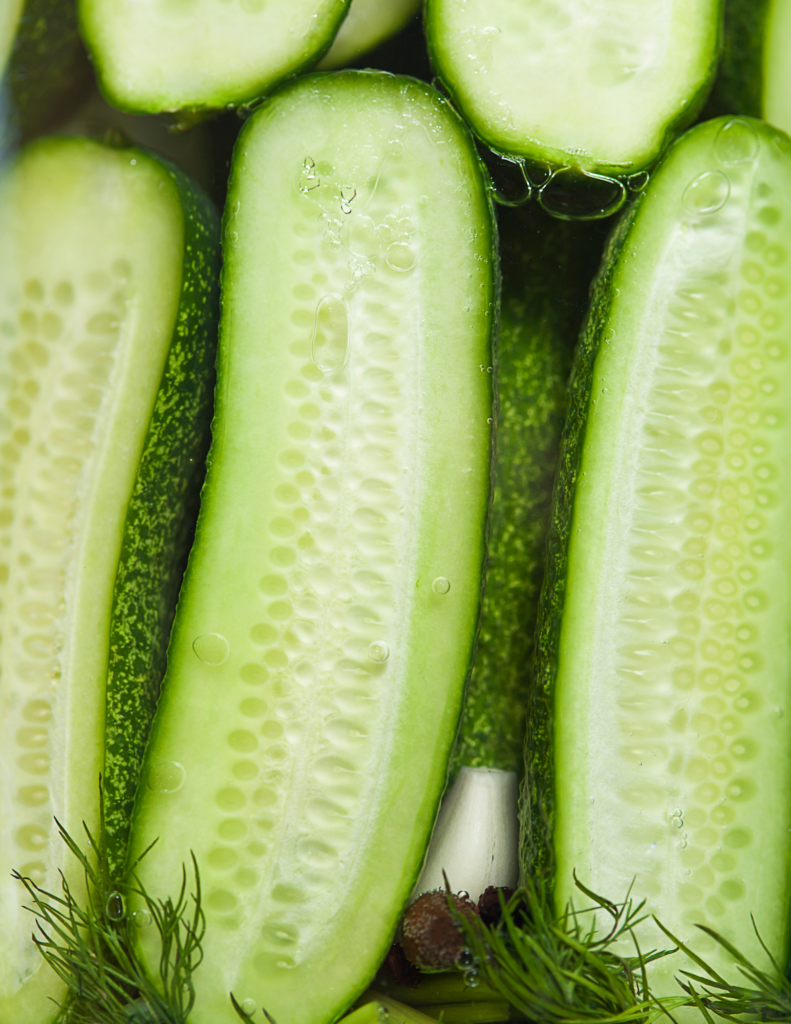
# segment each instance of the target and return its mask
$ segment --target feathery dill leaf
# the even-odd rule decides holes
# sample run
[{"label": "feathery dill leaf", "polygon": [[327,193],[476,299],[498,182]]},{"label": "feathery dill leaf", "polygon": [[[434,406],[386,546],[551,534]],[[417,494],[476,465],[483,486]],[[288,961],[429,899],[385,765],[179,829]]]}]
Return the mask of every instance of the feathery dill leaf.
[{"label": "feathery dill leaf", "polygon": [[[193,975],[203,957],[201,945],[205,930],[199,870],[193,854],[194,891],[188,893],[187,871],[183,864],[181,886],[175,899],[152,899],[133,873],[142,856],[132,866],[121,884],[113,883],[101,828],[98,843],[84,822],[88,852],[84,852],[56,818],[59,834],[81,867],[85,882],[85,904],[81,905],[62,871],[60,894],[48,892],[15,871],[13,876],[25,886],[33,904],[27,908],[37,920],[33,941],[48,964],[65,983],[69,992],[60,1017],[70,1024],[185,1024],[195,1002]],[[137,896],[143,905],[138,912],[155,927],[160,944],[159,983],[155,985],[145,972],[135,951],[125,904],[128,897]]]},{"label": "feathery dill leaf", "polygon": [[[708,1024],[714,1024],[712,1015],[724,1019],[746,1014],[765,1022],[791,1022],[791,984],[763,940],[752,915],[752,924],[759,942],[766,954],[771,968],[768,972],[757,967],[736,947],[716,931],[705,925],[695,926],[716,941],[731,957],[748,984],[743,986],[729,982],[719,974],[703,959],[669,931],[658,919],[654,919],[659,928],[704,972],[706,976],[684,971],[680,973],[690,981],[679,983],[695,1002]],[[701,986],[700,992],[693,983]]]},{"label": "feathery dill leaf", "polygon": [[[555,915],[542,892],[530,881],[506,903],[501,897],[502,917],[497,925],[488,926],[477,918],[469,919],[456,913],[456,924],[462,931],[476,968],[484,981],[518,1012],[530,1020],[550,1024],[648,1024],[665,1015],[672,1021],[673,1009],[696,1004],[692,994],[658,998],[651,993],[646,972],[647,965],[676,951],[672,950],[641,952],[634,930],[646,917],[644,900],[635,904],[630,889],[623,903],[616,904],[589,890],[574,876],[579,890],[595,904],[579,911],[570,904],[560,916]],[[616,943],[625,939],[632,940],[635,956],[623,956],[613,950]],[[610,918],[610,928],[604,935],[596,927],[603,914]]]}]

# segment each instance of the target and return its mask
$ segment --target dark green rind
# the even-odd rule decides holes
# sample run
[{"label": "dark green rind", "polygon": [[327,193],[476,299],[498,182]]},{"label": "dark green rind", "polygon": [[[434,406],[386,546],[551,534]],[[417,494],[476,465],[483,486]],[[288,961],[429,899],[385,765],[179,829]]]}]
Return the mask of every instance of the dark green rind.
[{"label": "dark green rind", "polygon": [[77,28],[77,20],[74,0],[26,0],[19,23],[4,82],[9,92],[10,107],[9,114],[10,130],[23,141],[44,130],[69,113],[88,93],[93,78]]},{"label": "dark green rind", "polygon": [[177,186],[184,213],[184,273],[176,325],[149,426],[126,519],[112,608],[106,699],[105,758],[103,782],[106,841],[112,871],[119,876],[125,860],[130,819],[143,755],[166,665],[167,645],[185,562],[197,513],[210,425],[219,298],[220,222],[212,203],[195,184],[171,164],[161,160]]},{"label": "dark green rind", "polygon": [[554,727],[554,696],[559,640],[567,574],[567,560],[573,505],[591,398],[591,384],[594,361],[600,344],[607,343],[605,334],[612,294],[612,276],[619,253],[641,202],[641,195],[622,216],[607,242],[599,271],[592,288],[591,305],[576,351],[568,389],[568,414],[561,439],[559,465],[554,487],[547,539],[547,562],[540,600],[535,647],[535,665],[528,698],[525,749],[525,776],[520,804],[521,867],[526,877],[532,877],[551,894],[554,875],[553,833],[555,800]]},{"label": "dark green rind", "polygon": [[763,114],[763,57],[766,20],[769,12],[770,0],[726,0],[724,30],[721,63],[711,96],[705,110],[705,118],[729,114],[741,114],[761,118]]},{"label": "dark green rind", "polygon": [[498,360],[499,404],[487,571],[475,665],[469,684],[451,772],[454,776],[462,766],[490,767],[522,773],[526,710],[538,601],[544,569],[544,543],[559,443],[566,407],[566,383],[581,322],[587,304],[588,290],[602,248],[602,228],[554,220],[535,206],[518,209],[500,207],[499,219],[503,281]]}]

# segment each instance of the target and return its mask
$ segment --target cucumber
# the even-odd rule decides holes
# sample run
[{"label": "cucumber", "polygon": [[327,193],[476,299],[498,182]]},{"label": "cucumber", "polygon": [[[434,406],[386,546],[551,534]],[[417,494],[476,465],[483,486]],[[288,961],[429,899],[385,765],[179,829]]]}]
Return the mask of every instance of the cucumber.
[{"label": "cucumber", "polygon": [[627,185],[639,185],[674,135],[693,120],[710,90],[718,57],[723,0],[671,0],[663,5],[644,0],[581,4],[576,0],[552,2],[513,0],[426,0],[426,35],[432,62],[446,89],[479,138],[498,153],[528,162],[528,172],[546,210],[558,216],[592,218],[612,213],[624,202]]},{"label": "cucumber", "polygon": [[5,94],[0,100],[0,125],[5,133],[28,138],[55,123],[75,106],[88,91],[92,76],[78,33],[74,0],[4,0],[0,14],[0,76]]},{"label": "cucumber", "polygon": [[461,766],[498,768],[523,774],[525,721],[538,601],[543,576],[545,537],[560,436],[566,408],[566,383],[591,281],[602,249],[603,236],[599,225],[563,223],[531,205],[519,209],[499,207],[499,219],[503,281],[497,372],[499,399],[493,504],[491,509],[486,579],[474,668],[467,691],[460,731],[452,763],[453,776]]},{"label": "cucumber", "polygon": [[0,854],[0,1020],[36,1024],[52,1019],[63,990],[29,940],[33,926],[23,887],[9,876],[13,868],[50,891],[58,890],[60,869],[80,891],[71,859],[52,822],[55,815],[77,837],[83,820],[95,831],[98,825],[99,775],[103,772],[108,836],[117,862],[121,860],[140,758],[160,679],[208,424],[218,228],[207,201],[182,175],[139,149],[115,151],[86,140],[54,138],[33,143],[5,170],[0,185],[0,386],[3,392],[0,455],[1,631],[0,720],[1,777],[0,832],[5,838]]},{"label": "cucumber", "polygon": [[[197,974],[194,1024],[235,1022],[228,991],[290,1024],[329,1022],[348,1008],[381,963],[418,874],[445,782],[471,656],[479,605],[490,477],[492,323],[495,319],[495,252],[490,198],[472,139],[450,105],[432,88],[416,81],[370,71],[303,77],[255,111],[237,141],[225,217],[225,255],[216,416],[200,515],[171,638],[167,671],[133,817],[131,855],[160,840],[141,866],[141,880],[154,894],[171,892],[192,849],[201,868],[207,916],[204,963]],[[154,972],[159,950],[141,933],[141,954]]]},{"label": "cucumber", "polygon": [[350,0],[243,0],[224,4],[203,0],[78,0],[81,33],[94,63],[100,88],[108,101],[120,110],[132,113],[209,110],[248,104],[272,90],[279,82],[316,63],[330,45],[348,9]]},{"label": "cucumber", "polygon": [[712,97],[711,110],[720,113],[745,114],[764,119],[787,132],[791,131],[791,71],[788,66],[787,56],[791,42],[791,3],[787,0],[726,0],[723,57]]},{"label": "cucumber", "polygon": [[[528,739],[525,870],[551,881],[558,909],[575,895],[573,872],[592,890],[619,899],[635,878],[634,894],[675,933],[726,976],[735,976],[732,962],[696,924],[713,926],[756,963],[766,962],[751,925],[750,913],[778,963],[786,963],[791,875],[787,841],[791,822],[791,638],[787,610],[791,594],[791,543],[786,525],[791,512],[791,365],[785,327],[791,316],[791,143],[785,135],[758,121],[719,119],[698,126],[676,143],[611,241],[577,358],[550,532],[548,577],[543,594]],[[672,979],[686,965],[678,955],[651,966],[656,993],[680,992]],[[646,922],[637,931],[642,950],[667,947],[667,939]]]},{"label": "cucumber", "polygon": [[319,70],[329,70],[345,66],[379,45],[404,27],[420,8],[420,0],[352,0],[348,15],[342,24],[329,50],[318,65]]}]

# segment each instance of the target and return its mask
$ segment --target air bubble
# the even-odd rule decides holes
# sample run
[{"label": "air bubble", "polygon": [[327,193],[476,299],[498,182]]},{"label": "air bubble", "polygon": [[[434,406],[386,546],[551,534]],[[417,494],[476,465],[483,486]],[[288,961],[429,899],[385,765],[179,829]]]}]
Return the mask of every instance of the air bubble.
[{"label": "air bubble", "polygon": [[343,225],[342,237],[352,254],[365,261],[372,260],[379,254],[381,244],[377,232],[376,226],[371,218],[362,214],[358,214],[349,218]]},{"label": "air bubble", "polygon": [[386,255],[386,261],[389,267],[394,270],[400,272],[408,272],[415,266],[417,258],[417,254],[414,248],[410,244],[402,242],[394,242],[388,247]]},{"label": "air bubble", "polygon": [[230,652],[230,646],[226,638],[218,633],[207,633],[195,639],[192,645],[195,655],[204,663],[211,666],[218,666],[222,664],[228,659]]},{"label": "air bubble", "polygon": [[648,171],[640,171],[628,176],[626,179],[626,184],[629,190],[633,192],[638,192],[643,190],[648,184],[650,179],[650,175]]},{"label": "air bubble", "polygon": [[474,956],[469,948],[464,948],[457,956],[455,960],[455,964],[458,969],[464,971],[474,966]]},{"label": "air bubble", "polygon": [[439,595],[446,595],[451,588],[450,582],[447,578],[440,576],[435,579],[432,584],[432,590]]},{"label": "air bubble", "polygon": [[164,762],[155,765],[149,770],[147,780],[148,788],[155,792],[166,793],[175,793],[181,789],[186,779],[186,772],[183,766],[176,762]]},{"label": "air bubble", "polygon": [[110,893],[105,904],[105,914],[108,919],[112,921],[121,921],[125,916],[125,902],[123,897],[118,891]]},{"label": "air bubble", "polygon": [[478,971],[474,969],[471,969],[464,972],[463,977],[466,988],[477,988],[480,984],[480,975]]},{"label": "air bubble", "polygon": [[383,641],[374,641],[369,645],[367,653],[369,659],[374,662],[379,663],[387,661],[390,652],[387,644]]},{"label": "air bubble", "polygon": [[688,184],[683,195],[683,203],[688,212],[694,215],[711,215],[724,207],[730,195],[730,181],[722,171],[708,171],[699,175]]},{"label": "air bubble", "polygon": [[316,310],[313,334],[311,341],[311,354],[313,361],[323,372],[328,373],[341,369],[346,363],[349,352],[350,312],[347,302],[342,296],[335,294],[324,295],[319,302]]},{"label": "air bubble", "polygon": [[741,119],[727,122],[719,131],[714,144],[714,148],[718,157],[725,166],[733,166],[754,161],[758,153],[759,147],[759,142],[757,134],[751,124]]},{"label": "air bubble", "polygon": [[136,927],[143,928],[149,927],[152,923],[153,919],[149,910],[145,908],[133,912],[131,916],[131,921]]},{"label": "air bubble", "polygon": [[256,1010],[257,1005],[254,999],[249,998],[242,1001],[241,1008],[244,1014],[251,1017]]}]

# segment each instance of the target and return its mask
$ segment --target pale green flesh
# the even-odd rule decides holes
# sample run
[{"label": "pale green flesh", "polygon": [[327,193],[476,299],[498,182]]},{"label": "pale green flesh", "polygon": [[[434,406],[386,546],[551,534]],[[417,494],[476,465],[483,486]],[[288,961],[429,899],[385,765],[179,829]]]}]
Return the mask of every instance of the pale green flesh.
[{"label": "pale green flesh", "polygon": [[50,140],[27,151],[0,182],[0,632],[0,833],[4,836],[0,860],[0,1022],[40,1024],[53,1016],[61,990],[30,942],[32,924],[23,887],[9,876],[14,868],[50,890],[58,890],[58,868],[74,873],[52,820],[54,815],[77,837],[83,820],[96,830],[103,741],[107,647],[113,589],[124,520],[149,417],[167,353],[179,299],[183,221],[176,188],[157,162],[136,151],[116,152],[82,140]]},{"label": "pale green flesh", "polygon": [[791,43],[791,0],[771,0],[767,14],[764,42],[763,59],[763,77],[764,83],[763,106],[763,116],[768,121],[786,132],[791,132],[791,65],[788,59],[789,47]]},{"label": "pale green flesh", "polygon": [[283,79],[315,61],[334,36],[347,10],[349,0],[230,0],[229,4],[214,0],[79,0],[81,31],[96,66],[100,87],[111,104],[132,112],[156,112],[238,105],[264,95]]},{"label": "pale green flesh", "polygon": [[208,923],[204,964],[196,975],[195,1024],[233,1024],[229,992],[291,1024],[331,1021],[363,990],[382,957],[419,870],[445,780],[476,625],[488,491],[491,401],[492,231],[488,201],[471,140],[446,104],[426,85],[377,74],[355,72],[301,80],[261,108],[238,143],[226,215],[223,314],[214,438],[197,535],[179,605],[148,763],[150,775],[134,812],[133,856],[159,835],[160,841],[142,866],[142,879],[157,892],[170,892],[191,849],[201,867]]},{"label": "pale green flesh", "polygon": [[[764,963],[749,919],[752,912],[768,948],[785,964],[791,868],[791,634],[787,612],[791,595],[791,361],[788,338],[791,315],[791,148],[787,138],[759,123],[722,120],[698,127],[672,150],[646,195],[624,244],[613,280],[613,304],[595,367],[588,424],[575,502],[557,680],[556,740],[558,903],[574,896],[572,870],[590,887],[614,900],[624,896],[634,876],[636,897],[648,897],[647,908],[719,970],[734,972],[713,941],[692,926],[707,923]],[[676,956],[652,969],[659,991],[680,992],[671,977],[686,965]],[[639,931],[642,949],[669,945],[652,926]]]},{"label": "pale green flesh", "polygon": [[24,0],[5,0],[0,7],[0,80],[3,77],[13,46],[18,24],[24,5]]},{"label": "pale green flesh", "polygon": [[459,0],[427,0],[427,28],[433,63],[477,134],[495,149],[536,159],[610,173],[629,173],[650,165],[660,154],[669,131],[711,76],[719,42],[721,0]]},{"label": "pale green flesh", "polygon": [[417,11],[421,0],[352,0],[348,15],[342,24],[329,50],[317,67],[322,71],[341,67],[372,49],[402,28]]}]

